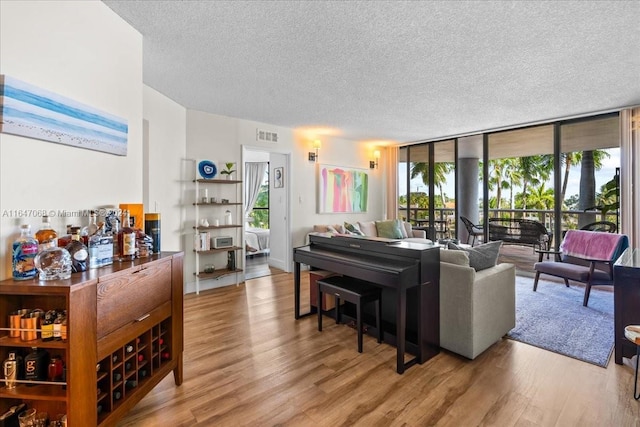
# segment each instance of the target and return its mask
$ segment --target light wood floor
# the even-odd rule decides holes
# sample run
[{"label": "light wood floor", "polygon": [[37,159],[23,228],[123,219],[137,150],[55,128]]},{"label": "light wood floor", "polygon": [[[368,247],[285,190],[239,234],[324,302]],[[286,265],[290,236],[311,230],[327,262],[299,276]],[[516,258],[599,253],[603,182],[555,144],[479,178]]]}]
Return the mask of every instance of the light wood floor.
[{"label": "light wood floor", "polygon": [[[314,316],[295,321],[293,315],[293,287],[291,274],[280,274],[248,281],[244,284],[188,295],[184,298],[185,324],[184,383],[176,388],[172,375],[166,378],[132,410],[120,426],[433,426],[640,426],[640,402],[633,400],[633,373],[629,368],[615,364],[612,357],[606,369],[504,338],[472,362],[445,350],[425,364],[412,367],[401,376],[395,373],[395,348],[365,336],[364,353],[358,354],[355,330],[325,318],[323,332],[317,332],[317,320]],[[308,275],[303,274],[303,286],[308,282]]]}]

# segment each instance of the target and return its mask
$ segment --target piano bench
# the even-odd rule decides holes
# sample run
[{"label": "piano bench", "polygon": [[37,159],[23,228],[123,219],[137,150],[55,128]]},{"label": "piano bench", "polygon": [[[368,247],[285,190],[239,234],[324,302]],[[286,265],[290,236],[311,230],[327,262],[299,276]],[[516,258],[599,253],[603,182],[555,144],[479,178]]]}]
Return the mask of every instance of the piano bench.
[{"label": "piano bench", "polygon": [[[372,285],[368,282],[344,276],[331,276],[317,281],[317,301],[322,301],[322,293],[332,294],[336,298],[335,305],[336,323],[340,323],[340,299],[355,304],[356,308],[356,324],[358,336],[358,352],[362,354],[363,342],[363,338],[362,334],[363,330],[361,304],[369,302],[375,302],[376,314],[377,342],[382,343],[381,310],[381,297],[382,291],[379,287]],[[318,331],[322,331],[322,310],[318,310]]]}]

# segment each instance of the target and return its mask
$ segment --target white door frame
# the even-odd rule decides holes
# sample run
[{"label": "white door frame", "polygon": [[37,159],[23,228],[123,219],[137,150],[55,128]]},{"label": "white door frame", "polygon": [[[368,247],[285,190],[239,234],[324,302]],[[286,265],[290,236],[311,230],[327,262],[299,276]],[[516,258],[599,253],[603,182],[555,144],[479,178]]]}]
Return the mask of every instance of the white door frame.
[{"label": "white door frame", "polygon": [[[285,232],[286,230],[285,243],[285,254],[292,254],[292,241],[291,237],[292,233],[292,224],[291,217],[292,213],[291,196],[292,187],[290,184],[290,179],[285,179],[286,208]],[[286,171],[292,171],[291,158],[291,150],[285,150],[281,149],[247,145],[243,144],[241,159],[243,167],[243,175],[244,173],[244,165],[248,150],[249,151],[253,151],[280,154],[286,156]],[[285,259],[284,271],[288,273],[293,272],[293,261],[292,256],[286,256]],[[244,184],[242,187],[243,213],[245,209],[244,201],[246,198]],[[246,247],[242,252],[246,260]],[[242,224],[243,226],[242,234],[244,238],[244,220]]]}]

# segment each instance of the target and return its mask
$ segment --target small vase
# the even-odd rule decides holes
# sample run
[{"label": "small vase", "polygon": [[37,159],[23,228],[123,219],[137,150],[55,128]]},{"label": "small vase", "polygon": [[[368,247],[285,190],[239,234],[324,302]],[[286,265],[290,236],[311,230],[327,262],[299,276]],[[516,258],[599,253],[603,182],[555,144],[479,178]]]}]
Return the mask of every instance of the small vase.
[{"label": "small vase", "polygon": [[232,174],[228,174],[226,175],[227,179],[228,180],[232,180],[233,178],[232,179]]}]

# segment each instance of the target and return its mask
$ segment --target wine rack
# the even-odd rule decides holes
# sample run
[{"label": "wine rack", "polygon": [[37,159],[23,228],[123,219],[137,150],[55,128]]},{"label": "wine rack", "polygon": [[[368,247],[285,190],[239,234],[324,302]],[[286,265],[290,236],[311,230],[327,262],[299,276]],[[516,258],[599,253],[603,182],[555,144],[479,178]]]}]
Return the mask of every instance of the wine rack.
[{"label": "wine rack", "polygon": [[[60,356],[66,367],[66,381],[18,381],[15,388],[7,389],[2,378],[0,382],[0,415],[21,402],[48,414],[67,414],[68,426],[74,427],[114,425],[167,375],[173,372],[176,385],[182,384],[183,318],[182,308],[183,294],[183,253],[160,253],[148,258],[114,265],[72,275],[71,279],[42,282],[37,280],[16,282],[11,279],[0,282],[0,362],[6,360],[11,351],[24,357],[35,347],[47,350],[50,356]],[[36,308],[44,310],[67,309],[67,340],[42,341],[42,329],[29,330],[39,336],[36,340],[24,341],[19,337],[12,337],[7,314],[23,308]]]},{"label": "wine rack", "polygon": [[132,395],[139,392],[142,386],[154,375],[157,370],[171,362],[171,319],[167,319],[154,326],[123,346],[117,349],[98,363],[96,367],[97,373],[97,411],[99,424],[123,402]]}]

